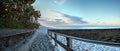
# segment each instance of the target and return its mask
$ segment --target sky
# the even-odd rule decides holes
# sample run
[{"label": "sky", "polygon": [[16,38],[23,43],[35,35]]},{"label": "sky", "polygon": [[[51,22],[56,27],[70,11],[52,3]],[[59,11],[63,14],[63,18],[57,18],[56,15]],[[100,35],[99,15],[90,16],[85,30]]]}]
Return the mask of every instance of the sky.
[{"label": "sky", "polygon": [[35,9],[40,11],[41,13],[41,18],[38,19],[39,23],[44,26],[55,28],[62,27],[71,27],[86,26],[120,26],[120,0],[36,0],[32,5]]}]

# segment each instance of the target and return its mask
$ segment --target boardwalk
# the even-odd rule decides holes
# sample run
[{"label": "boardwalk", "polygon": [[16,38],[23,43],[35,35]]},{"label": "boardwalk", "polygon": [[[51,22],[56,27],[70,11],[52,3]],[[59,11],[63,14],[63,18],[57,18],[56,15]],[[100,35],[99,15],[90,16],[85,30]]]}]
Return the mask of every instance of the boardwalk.
[{"label": "boardwalk", "polygon": [[45,28],[42,27],[35,32],[37,35],[32,44],[30,48],[30,51],[54,51],[54,47],[55,48],[50,41],[50,39],[47,34],[45,29],[44,31],[43,29]]},{"label": "boardwalk", "polygon": [[[23,43],[16,44],[16,46],[15,47],[11,47],[4,50],[2,51],[56,51],[55,46],[49,41],[51,41],[49,37],[48,38],[47,29],[45,27],[41,26],[40,27],[40,28],[36,30],[34,34],[30,36],[31,37],[26,39],[26,43],[22,44]],[[27,42],[27,40],[28,40],[28,41]],[[20,44],[20,45],[19,46],[19,44]],[[57,51],[58,51],[58,50],[57,49]]]},{"label": "boardwalk", "polygon": [[22,46],[22,47],[17,50],[19,51],[55,51],[56,50],[54,45],[52,45],[51,41],[50,43],[50,38],[49,38],[47,33],[47,29],[41,26],[40,28],[36,30],[34,35],[32,37],[29,42],[23,45]]}]

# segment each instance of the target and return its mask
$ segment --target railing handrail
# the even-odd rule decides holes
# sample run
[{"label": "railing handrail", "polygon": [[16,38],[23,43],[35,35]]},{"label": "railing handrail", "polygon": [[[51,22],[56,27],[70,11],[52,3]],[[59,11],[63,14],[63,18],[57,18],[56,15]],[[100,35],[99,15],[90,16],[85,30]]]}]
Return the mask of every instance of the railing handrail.
[{"label": "railing handrail", "polygon": [[[101,44],[101,45],[114,46],[114,47],[120,47],[120,43],[116,43],[116,42],[106,42],[106,41],[90,40],[90,39],[79,38],[79,37],[71,36],[71,35],[65,35],[65,34],[57,33],[58,32],[50,31],[50,30],[48,30],[48,33],[55,42],[55,45],[56,45],[56,43],[63,47],[64,49],[67,49],[65,51],[75,51],[72,49],[72,39],[79,40],[79,41],[88,42],[88,43]],[[67,45],[65,45],[58,40],[57,40],[57,37],[55,36],[60,35],[66,37]],[[52,35],[54,35],[54,37]],[[53,33],[52,32],[53,32]],[[54,34],[53,34],[54,33]]]},{"label": "railing handrail", "polygon": [[[66,37],[69,37],[73,39],[80,40],[80,41],[84,41],[85,42],[95,43],[95,44],[103,44],[103,45],[118,46],[120,47],[120,43],[117,43],[117,42],[115,43],[115,42],[105,42],[106,41],[90,40],[90,39],[78,38],[78,37],[70,36],[70,35],[64,35],[64,34],[57,33],[58,34]],[[55,32],[56,33],[56,32]]]},{"label": "railing handrail", "polygon": [[[72,44],[68,42],[70,41],[67,41],[67,45],[65,45],[58,40],[57,39],[57,34],[54,33],[55,36],[53,38],[52,33],[51,31],[48,31],[48,35],[55,41],[55,46],[57,46],[57,44],[58,44],[66,50],[64,51],[74,51],[71,46],[70,44]],[[67,38],[70,40],[72,39]]]},{"label": "railing handrail", "polygon": [[18,32],[11,34],[2,34],[0,37],[0,38],[9,37],[7,36],[12,36],[20,34],[32,32],[36,30],[37,29],[32,29],[34,30],[28,30],[23,32],[19,32],[18,34]]},{"label": "railing handrail", "polygon": [[[72,36],[59,33],[55,32],[56,33],[63,36],[72,38],[73,39],[80,40],[81,41],[88,42],[92,43],[105,45],[112,46],[120,47],[120,43],[116,42],[109,42],[103,41],[93,40],[81,38],[76,37]],[[52,32],[54,32],[53,30]]]},{"label": "railing handrail", "polygon": [[52,39],[55,39],[53,40],[57,42],[57,43],[68,51],[75,51],[69,47],[68,47],[59,41],[53,37],[52,36],[53,35],[48,35],[51,36]]}]

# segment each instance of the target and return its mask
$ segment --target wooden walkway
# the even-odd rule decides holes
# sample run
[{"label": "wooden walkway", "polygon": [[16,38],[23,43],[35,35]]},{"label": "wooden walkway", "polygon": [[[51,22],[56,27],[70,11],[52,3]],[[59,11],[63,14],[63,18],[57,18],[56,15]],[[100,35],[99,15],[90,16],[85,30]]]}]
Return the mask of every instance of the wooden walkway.
[{"label": "wooden walkway", "polygon": [[[51,41],[49,37],[48,38],[47,29],[45,29],[45,28],[41,26],[39,29],[37,29],[31,37],[32,38],[28,38],[28,42],[27,40],[26,43],[20,45],[20,47],[16,48],[13,47],[5,49],[4,51],[51,51],[55,51],[55,46],[49,41]],[[1,31],[0,29],[0,38],[3,38],[4,37],[16,35],[17,33],[21,33],[33,31],[34,30],[17,30],[13,29],[13,30],[6,29],[2,29]],[[4,34],[2,33],[5,32]],[[17,43],[16,46],[18,45]],[[12,49],[11,50],[11,48],[12,48]],[[15,50],[13,50],[13,49],[14,49]]]},{"label": "wooden walkway", "polygon": [[19,51],[55,51],[55,46],[50,42],[50,38],[49,38],[47,33],[47,29],[45,29],[45,28],[41,26],[39,29],[37,29],[32,37],[29,41],[28,43],[22,45],[21,48],[17,49]]},{"label": "wooden walkway", "polygon": [[54,48],[55,50],[55,45],[54,47],[50,41],[50,38],[48,36],[42,28],[39,29],[35,32],[37,36],[36,37],[33,42],[30,48],[30,51],[55,51]]}]

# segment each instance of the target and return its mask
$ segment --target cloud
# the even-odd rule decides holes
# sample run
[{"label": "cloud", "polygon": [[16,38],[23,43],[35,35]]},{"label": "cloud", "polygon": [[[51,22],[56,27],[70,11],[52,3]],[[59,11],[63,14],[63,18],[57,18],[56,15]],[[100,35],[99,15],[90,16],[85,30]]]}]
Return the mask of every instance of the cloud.
[{"label": "cloud", "polygon": [[81,24],[87,23],[87,21],[82,20],[82,18],[81,17],[73,16],[65,14],[64,13],[64,17],[66,17],[72,21],[72,23],[76,23]]},{"label": "cloud", "polygon": [[56,15],[54,15],[56,19],[57,18],[61,18],[62,20],[60,21],[63,21],[67,23],[72,23],[83,24],[88,22],[83,20],[82,19],[81,17],[73,16],[67,14],[61,13],[61,12],[50,9],[48,11]]},{"label": "cloud", "polygon": [[[62,21],[62,19],[52,19],[51,17],[50,20],[47,20],[47,19],[42,19],[40,18],[37,20],[40,21],[40,24],[44,25],[44,26],[55,26],[56,27],[56,26],[62,26],[62,25],[68,24],[63,21]],[[42,23],[41,23],[42,22]]]},{"label": "cloud", "polygon": [[82,18],[81,17],[73,16],[67,14],[61,13],[61,12],[50,9],[48,9],[47,12],[47,14],[43,16],[39,19],[37,20],[43,25],[53,27],[61,26],[70,25],[77,24],[75,25],[82,24],[87,24],[89,22],[82,20]]},{"label": "cloud", "polygon": [[65,3],[67,1],[65,0],[53,0],[54,3],[58,5],[61,5]]}]

